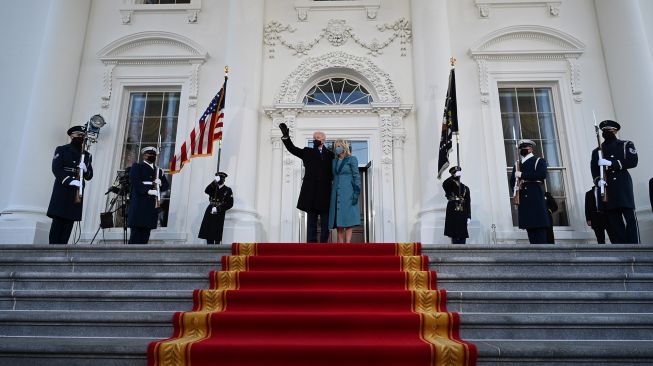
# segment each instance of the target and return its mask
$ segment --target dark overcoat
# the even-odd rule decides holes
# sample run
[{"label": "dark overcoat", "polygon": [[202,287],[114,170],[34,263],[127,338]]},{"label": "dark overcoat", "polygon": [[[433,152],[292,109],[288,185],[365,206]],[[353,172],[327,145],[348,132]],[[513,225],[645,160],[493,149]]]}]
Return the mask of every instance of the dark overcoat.
[{"label": "dark overcoat", "polygon": [[[471,218],[471,202],[469,188],[461,182],[456,182],[453,177],[449,177],[443,182],[442,186],[445,192],[445,195],[448,201],[446,209],[446,214],[444,231],[444,235],[453,238],[468,238],[467,220]],[[455,210],[459,204],[462,210]]]},{"label": "dark overcoat", "polygon": [[305,170],[297,206],[298,209],[306,212],[319,213],[325,213],[329,211],[332,175],[332,161],[334,158],[334,154],[324,146],[321,154],[318,148],[305,147],[301,149],[295,146],[290,138],[281,138],[288,151],[302,160]]},{"label": "dark overcoat", "polygon": [[586,192],[585,197],[585,215],[586,221],[590,221],[592,229],[596,229],[603,230],[608,227],[608,222],[607,215],[604,210],[605,210],[605,206],[601,199],[600,193],[597,187],[595,187]]},{"label": "dark overcoat", "polygon": [[[519,191],[520,203],[518,207],[518,221],[520,229],[526,229],[545,228],[551,226],[551,220],[547,210],[547,206],[542,185],[547,175],[547,164],[544,159],[536,156],[532,156],[521,164],[521,170],[522,174],[521,179],[521,187]],[[513,167],[509,183],[512,188],[515,183],[515,167]]]},{"label": "dark overcoat", "polygon": [[[224,185],[221,187],[214,181],[206,187],[205,192],[209,197],[210,202],[205,211],[199,232],[198,238],[212,240],[221,241],[223,232],[225,215],[226,211],[233,207],[233,193],[230,187]],[[212,214],[212,207],[216,207],[218,213]]]},{"label": "dark overcoat", "polygon": [[144,162],[132,164],[129,175],[130,181],[130,198],[128,216],[128,227],[133,227],[155,229],[157,228],[157,221],[160,208],[156,208],[156,197],[148,194],[149,190],[154,189],[154,182],[157,172],[161,183],[160,191],[163,192],[169,190],[169,184],[161,168],[154,169]]},{"label": "dark overcoat", "polygon": [[[612,162],[612,166],[606,167],[606,175],[605,180],[607,184],[608,201],[605,206],[607,210],[618,208],[628,208],[635,209],[632,178],[627,170],[637,166],[638,162],[638,155],[634,145],[631,141],[615,139],[616,140],[602,142],[603,158]],[[596,183],[600,175],[600,171],[598,163],[598,148],[594,148],[591,157],[591,171]]]},{"label": "dark overcoat", "polygon": [[[47,212],[47,217],[76,221],[81,221],[83,201],[79,203],[75,203],[75,198],[78,193],[78,187],[68,185],[72,181],[78,179],[78,168],[82,154],[79,148],[69,144],[56,147],[52,163],[52,171],[55,177],[51,198]],[[92,161],[92,156],[85,150],[85,157],[84,161],[88,170],[84,173],[84,180],[91,180],[93,176]],[[84,184],[84,192],[87,192],[88,187]]]}]

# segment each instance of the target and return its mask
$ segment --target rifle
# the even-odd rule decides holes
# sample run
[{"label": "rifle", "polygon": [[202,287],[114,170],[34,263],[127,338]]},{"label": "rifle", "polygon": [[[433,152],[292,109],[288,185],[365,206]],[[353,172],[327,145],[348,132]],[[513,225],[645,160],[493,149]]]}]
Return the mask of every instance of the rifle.
[{"label": "rifle", "polygon": [[[603,154],[602,147],[600,139],[600,130],[594,112],[593,112],[595,132],[597,143],[598,148],[597,152],[599,160],[603,158]],[[605,185],[601,185],[600,188],[601,197],[603,202],[608,202],[608,193],[606,189],[605,190]],[[599,166],[600,176],[600,180],[605,181],[606,173],[606,166]]]},{"label": "rifle", "polygon": [[[154,164],[155,174],[155,180],[159,179],[160,168],[156,165],[156,162],[157,164],[160,153],[161,141],[161,136],[159,133],[157,149],[160,151],[157,151],[156,160]],[[155,203],[155,208],[160,208],[161,195],[160,186],[159,184],[153,182],[154,188],[157,192]]]},{"label": "rifle", "polygon": [[77,171],[77,180],[81,183],[77,191],[77,195],[75,197],[74,202],[77,204],[82,203],[84,184],[84,174],[81,168],[84,163],[85,157],[85,153],[84,155],[86,144],[87,144],[86,129],[85,130],[85,136],[83,141],[80,160]]},{"label": "rifle", "polygon": [[517,138],[514,127],[513,128],[513,135],[515,138],[515,156],[517,157],[517,161],[515,163],[515,183],[513,189],[512,203],[515,205],[520,205],[520,199],[519,192],[521,188],[521,178],[518,178],[516,174],[517,172],[521,171],[521,160],[519,157],[519,146]]}]

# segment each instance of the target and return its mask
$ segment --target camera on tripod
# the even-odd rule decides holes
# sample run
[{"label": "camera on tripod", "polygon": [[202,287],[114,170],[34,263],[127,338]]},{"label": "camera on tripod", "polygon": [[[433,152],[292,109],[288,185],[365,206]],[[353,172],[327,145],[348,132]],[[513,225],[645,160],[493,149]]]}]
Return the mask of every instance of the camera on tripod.
[{"label": "camera on tripod", "polygon": [[[100,228],[105,229],[115,227],[114,222],[114,214],[118,213],[119,217],[117,219],[122,222],[122,226],[125,226],[126,220],[126,209],[128,202],[130,187],[129,175],[130,167],[129,167],[124,170],[119,170],[114,181],[105,194],[106,195],[112,193],[116,195],[111,199],[108,211],[100,213]],[[114,209],[115,204],[119,205]]]}]

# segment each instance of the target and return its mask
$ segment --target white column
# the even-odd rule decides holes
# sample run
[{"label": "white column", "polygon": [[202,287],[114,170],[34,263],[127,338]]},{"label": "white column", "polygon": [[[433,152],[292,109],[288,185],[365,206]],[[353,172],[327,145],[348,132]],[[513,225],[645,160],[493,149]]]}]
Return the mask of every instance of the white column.
[{"label": "white column", "polygon": [[[54,0],[50,2],[39,59],[37,65],[28,109],[24,120],[14,122],[23,125],[21,133],[15,137],[22,139],[18,150],[11,157],[16,159],[16,167],[11,173],[14,177],[11,187],[5,187],[5,192],[10,197],[0,219],[0,243],[16,244],[47,243],[50,219],[45,216],[51,193],[53,178],[51,171],[51,158],[56,146],[70,142],[65,132],[71,124],[71,119],[87,25],[92,0]],[[44,21],[40,19],[25,19],[25,21]]]},{"label": "white column", "polygon": [[[407,178],[405,172],[404,144],[406,136],[405,130],[403,128],[394,130],[393,139],[394,183],[396,223],[395,224],[395,242],[408,242],[407,217],[407,211],[406,182]],[[395,116],[396,125],[402,125],[400,116]]]},{"label": "white column", "polygon": [[[648,191],[648,181],[651,177],[651,166],[653,166],[653,147],[647,139],[653,135],[653,124],[651,120],[653,113],[653,88],[653,54],[647,36],[647,24],[650,28],[650,15],[642,12],[642,5],[639,0],[623,0],[617,1],[595,0],[598,22],[610,86],[611,95],[616,114],[615,119],[623,126],[618,137],[633,141],[638,151],[639,163],[637,168],[630,170],[633,180],[636,205],[638,210],[650,215]],[[645,225],[640,219],[640,227],[643,243],[653,239],[653,229],[649,223]]]},{"label": "white column", "polygon": [[228,34],[228,43],[226,53],[227,64],[230,68],[226,104],[228,118],[225,122],[223,150],[224,166],[230,176],[233,174],[234,207],[226,218],[224,242],[250,242],[263,240],[263,231],[256,205],[257,162],[260,121],[261,117],[260,100],[263,48],[264,0],[252,0],[248,1],[232,0],[229,3],[229,15],[223,19],[229,19]]},{"label": "white column", "polygon": [[378,110],[381,135],[382,153],[380,168],[381,168],[381,206],[375,211],[380,215],[376,216],[381,220],[382,234],[381,238],[375,238],[380,242],[396,242],[396,235],[395,226],[398,220],[396,215],[395,204],[394,167],[398,162],[393,162],[393,118],[391,112],[384,110]]},{"label": "white column", "polygon": [[270,139],[272,150],[272,167],[271,171],[272,175],[270,180],[271,184],[270,189],[270,208],[269,233],[268,237],[271,242],[281,242],[281,202],[283,182],[282,183],[283,157],[283,145],[281,139],[281,133],[277,126],[284,121],[282,116],[274,116],[270,133]]},{"label": "white column", "polygon": [[440,136],[440,128],[448,79],[450,54],[451,50],[446,0],[411,0],[411,10],[413,38],[413,60],[415,95],[415,109],[417,124],[417,137],[419,166],[420,208],[417,221],[412,234],[413,239],[426,243],[444,243],[443,228],[445,202],[439,181],[437,181],[437,155]]}]

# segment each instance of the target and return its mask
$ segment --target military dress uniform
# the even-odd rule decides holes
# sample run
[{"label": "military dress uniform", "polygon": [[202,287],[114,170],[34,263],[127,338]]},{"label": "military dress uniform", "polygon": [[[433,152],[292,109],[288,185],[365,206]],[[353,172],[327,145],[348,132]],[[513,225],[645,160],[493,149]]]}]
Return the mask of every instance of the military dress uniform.
[{"label": "military dress uniform", "polygon": [[[50,244],[67,244],[74,225],[74,221],[81,221],[82,215],[83,201],[78,203],[75,202],[79,187],[70,185],[72,181],[79,180],[79,165],[82,154],[80,148],[71,144],[56,147],[52,163],[52,171],[55,177],[52,193],[46,216],[52,218],[52,223],[49,235],[49,240]],[[83,175],[84,180],[91,180],[93,176],[92,161],[92,155],[84,150],[84,162],[87,168]]]},{"label": "military dress uniform", "polygon": [[224,179],[227,175],[224,173],[218,173],[222,178],[222,185],[214,180],[206,187],[205,192],[209,197],[210,202],[205,211],[199,232],[198,238],[207,240],[207,244],[220,244],[222,240],[225,216],[226,211],[233,207],[234,202],[232,189],[224,184]]},{"label": "military dress uniform", "polygon": [[613,242],[614,238],[608,222],[608,218],[605,209],[605,205],[602,201],[599,188],[595,186],[585,193],[585,213],[586,221],[590,223],[589,225],[593,230],[596,236],[598,244],[605,244],[605,232],[607,232],[611,242]]},{"label": "military dress uniform", "polygon": [[[627,170],[637,166],[638,162],[637,151],[632,141],[620,140],[615,137],[607,139],[601,144],[603,159],[607,160],[612,164],[606,167],[606,174],[605,179],[608,198],[605,207],[610,227],[616,240],[612,243],[628,243],[632,244],[639,243],[639,232],[636,218],[632,178]],[[600,180],[599,148],[592,150],[591,161],[591,171],[596,183]],[[610,120],[600,122],[599,127],[603,130],[614,130],[618,131],[620,127],[618,123]]]},{"label": "military dress uniform", "polygon": [[[525,157],[520,157],[521,161],[521,183],[519,191],[518,220],[519,228],[527,230],[530,244],[547,244],[546,232],[547,228],[551,226],[550,218],[547,212],[547,206],[542,186],[547,174],[547,164],[545,160],[532,154],[530,154]],[[515,174],[516,168],[514,165],[510,179],[510,188],[514,186],[516,177]],[[521,140],[519,144],[521,148],[523,144],[534,146],[534,142],[527,140]]]},{"label": "military dress uniform", "polygon": [[[453,176],[451,176],[444,181],[442,185],[446,197],[448,201],[446,209],[446,213],[444,231],[444,235],[450,237],[453,244],[465,244],[467,238],[469,238],[467,224],[471,217],[471,201],[469,188]],[[458,167],[453,167],[448,171],[453,174],[461,169]]]},{"label": "military dress uniform", "polygon": [[128,226],[131,230],[129,244],[148,244],[151,229],[157,228],[157,222],[160,208],[156,208],[156,197],[147,193],[154,188],[154,182],[157,176],[161,180],[160,193],[169,190],[169,184],[164,174],[162,169],[142,161],[132,165],[129,175],[130,181],[130,199],[128,215]]},{"label": "military dress uniform", "polygon": [[287,125],[283,124],[279,124],[283,134],[281,139],[286,148],[289,152],[302,160],[305,170],[300,190],[297,206],[298,209],[307,213],[307,242],[317,242],[317,226],[318,216],[320,217],[321,229],[320,242],[327,242],[329,237],[329,212],[330,206],[331,184],[333,178],[332,169],[332,161],[335,156],[333,152],[329,150],[324,146],[320,149],[315,147],[311,148],[307,147],[301,148],[296,147],[288,135]]}]

